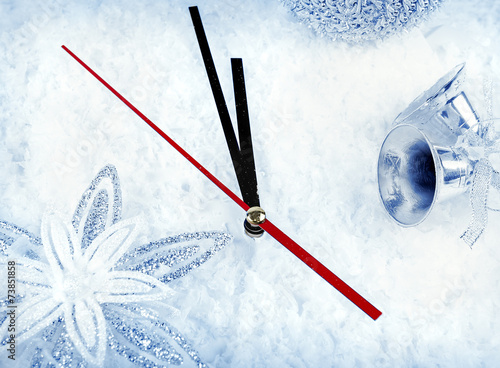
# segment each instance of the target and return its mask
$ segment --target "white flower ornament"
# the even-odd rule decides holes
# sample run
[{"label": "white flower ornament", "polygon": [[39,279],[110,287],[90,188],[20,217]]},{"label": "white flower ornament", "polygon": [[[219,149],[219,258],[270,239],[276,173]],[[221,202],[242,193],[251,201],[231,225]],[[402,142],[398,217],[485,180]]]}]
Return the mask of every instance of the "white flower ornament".
[{"label": "white flower ornament", "polygon": [[[231,236],[217,232],[204,232],[179,235],[143,245],[136,245],[136,238],[146,225],[137,217],[121,221],[121,195],[117,173],[113,166],[109,165],[101,170],[82,197],[73,217],[72,226],[67,226],[53,212],[43,217],[40,238],[17,226],[6,222],[0,222],[0,250],[3,266],[15,259],[17,292],[14,299],[8,296],[3,301],[4,311],[15,310],[15,341],[18,352],[16,358],[33,367],[52,367],[123,366],[127,363],[132,366],[159,367],[172,364],[181,364],[188,357],[199,367],[205,366],[184,338],[162,319],[163,301],[173,294],[167,283],[186,274],[203,263],[227,244]],[[7,314],[0,327],[3,344],[8,345],[10,338],[9,326],[13,323]],[[113,359],[107,356],[107,350],[112,350],[123,358]],[[178,344],[182,350],[174,348],[168,341]],[[204,246],[208,249],[196,259]],[[0,357],[0,362],[7,357],[7,353]],[[187,243],[181,247],[174,247],[179,243]]]}]

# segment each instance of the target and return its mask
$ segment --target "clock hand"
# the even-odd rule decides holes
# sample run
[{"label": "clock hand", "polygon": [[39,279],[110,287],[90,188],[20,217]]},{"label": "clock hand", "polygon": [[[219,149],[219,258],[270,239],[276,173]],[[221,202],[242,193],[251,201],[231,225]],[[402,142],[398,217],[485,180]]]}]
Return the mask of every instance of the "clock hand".
[{"label": "clock hand", "polygon": [[240,185],[243,198],[247,204],[251,207],[260,205],[259,198],[253,149],[251,135],[250,125],[244,79],[242,59],[231,59],[236,106],[238,130],[240,148],[239,152],[240,158],[238,162],[239,167],[235,167],[236,174],[242,178]]},{"label": "clock hand", "polygon": [[[374,320],[376,320],[382,313],[348,285],[290,238],[267,219],[260,226],[269,234],[289,250],[308,266],[317,273],[340,292]],[[245,211],[249,211],[249,206],[213,175],[164,132],[102,78],[72,52],[64,45],[61,47],[82,66],[135,113],[193,165],[225,193]]]},{"label": "clock hand", "polygon": [[[213,59],[211,53],[198,8],[194,6],[189,8],[190,13],[212,92],[235,171],[243,200],[251,207],[259,207],[260,205],[250,127],[242,59],[231,59],[231,63],[236,107],[239,142],[239,147],[236,137]],[[264,232],[260,226],[250,223],[246,218],[244,224],[245,232],[252,237],[260,237]]]},{"label": "clock hand", "polygon": [[242,59],[231,59],[236,107],[238,130],[240,146],[240,158],[238,162],[233,162],[238,180],[243,199],[251,208],[247,212],[247,216],[244,222],[245,233],[251,237],[257,238],[263,236],[264,230],[259,226],[265,219],[265,212],[260,206],[257,180],[250,125],[246,95]]}]

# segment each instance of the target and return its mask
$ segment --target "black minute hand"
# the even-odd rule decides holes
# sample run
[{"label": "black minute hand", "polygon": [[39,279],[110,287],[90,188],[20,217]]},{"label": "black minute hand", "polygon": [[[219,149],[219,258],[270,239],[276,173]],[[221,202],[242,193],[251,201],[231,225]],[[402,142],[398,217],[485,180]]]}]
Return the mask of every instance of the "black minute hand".
[{"label": "black minute hand", "polygon": [[[197,7],[190,7],[189,9],[196,35],[210,84],[228,147],[244,202],[250,207],[258,207],[260,206],[250,126],[246,94],[242,59],[231,59],[234,92],[235,96],[237,120],[239,140],[239,146],[236,137],[222,90],[208,43],[199,12]],[[259,226],[251,224],[245,219],[245,230],[247,234],[253,237],[260,237],[264,232]]]}]

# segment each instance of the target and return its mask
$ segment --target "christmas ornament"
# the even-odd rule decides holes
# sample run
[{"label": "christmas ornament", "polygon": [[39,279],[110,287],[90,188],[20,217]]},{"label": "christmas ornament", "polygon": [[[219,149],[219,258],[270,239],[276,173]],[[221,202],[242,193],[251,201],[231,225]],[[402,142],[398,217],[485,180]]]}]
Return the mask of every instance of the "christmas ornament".
[{"label": "christmas ornament", "polygon": [[66,225],[56,213],[47,213],[42,220],[40,237],[8,222],[0,222],[0,259],[2,264],[8,266],[13,283],[9,283],[8,295],[2,298],[2,309],[9,311],[3,318],[0,330],[3,345],[10,349],[8,358],[1,354],[6,367],[15,362],[24,367],[71,367],[108,366],[111,361],[129,362],[130,366],[159,367],[190,362],[199,367],[206,366],[185,338],[165,320],[166,311],[171,314],[176,310],[167,304],[173,293],[169,282],[184,276],[204,263],[228,243],[230,236],[221,232],[202,232],[182,234],[141,245],[136,238],[147,226],[139,217],[121,220],[122,203],[119,179],[115,168],[109,164],[99,172],[81,198],[70,224]]},{"label": "christmas ornament", "polygon": [[393,220],[405,227],[417,225],[426,219],[434,206],[439,202],[470,190],[470,199],[473,212],[473,218],[468,228],[461,237],[471,248],[483,232],[487,222],[487,200],[490,184],[496,188],[500,188],[499,174],[493,167],[488,158],[491,154],[500,152],[498,126],[492,121],[481,121],[469,101],[462,87],[465,64],[460,64],[443,77],[432,87],[415,100],[396,119],[393,127],[384,140],[380,151],[378,163],[378,180],[380,197],[385,208]]},{"label": "christmas ornament", "polygon": [[[332,272],[267,219],[262,209],[249,211],[252,207],[242,200],[190,155],[171,138],[134,106],[122,95],[65,46],[61,46],[64,50],[114,94],[191,163],[243,209],[247,212],[247,219],[261,218],[261,221],[248,221],[249,225],[260,227],[277,240],[308,266],[339,291],[374,320],[380,316],[381,312]],[[211,78],[216,78],[215,67],[211,58],[197,7],[191,7],[190,12],[205,62],[214,95],[217,103],[226,105],[221,94],[219,84],[214,82]],[[242,108],[241,103],[247,100],[243,93],[244,87],[242,68],[242,63],[237,61],[233,63],[235,72],[234,83],[237,97],[236,102],[240,104],[238,111],[238,121],[241,122],[248,117],[242,118],[242,113],[247,114],[246,107]],[[252,182],[247,184],[243,183],[242,193],[249,187],[256,194],[256,178],[254,183],[252,174]],[[239,136],[251,141],[249,131]],[[239,162],[233,165],[238,173]],[[240,152],[236,144],[235,149],[236,155]],[[254,217],[254,211],[260,214]],[[254,153],[250,150],[252,158]],[[222,121],[223,127],[226,122]],[[231,146],[230,141],[227,146]]]},{"label": "christmas ornament", "polygon": [[385,38],[393,34],[412,27],[418,24],[440,5],[441,0],[281,0],[284,6],[293,12],[298,20],[310,27],[317,33],[335,40],[338,39],[352,43],[381,39]]}]

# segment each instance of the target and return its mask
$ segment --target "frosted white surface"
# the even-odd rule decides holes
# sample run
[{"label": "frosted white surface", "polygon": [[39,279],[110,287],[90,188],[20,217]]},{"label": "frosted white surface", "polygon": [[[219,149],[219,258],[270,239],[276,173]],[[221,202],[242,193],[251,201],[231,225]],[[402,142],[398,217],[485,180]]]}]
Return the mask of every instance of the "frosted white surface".
[{"label": "frosted white surface", "polygon": [[[178,292],[168,303],[182,312],[168,321],[193,343],[203,360],[213,367],[459,367],[494,367],[500,359],[500,275],[500,214],[490,212],[489,227],[472,251],[459,237],[471,219],[467,195],[437,206],[427,221],[417,228],[403,229],[389,221],[377,196],[376,167],[379,147],[394,118],[417,96],[456,64],[467,62],[468,94],[481,117],[500,117],[500,2],[449,0],[420,27],[383,41],[352,47],[317,36],[288,13],[277,0],[180,2],[95,0],[85,2],[1,0],[0,11],[0,218],[39,234],[42,215],[51,206],[70,217],[83,191],[100,168],[109,162],[116,166],[122,183],[124,219],[142,214],[148,223],[145,241],[183,232],[221,230],[234,235],[234,242],[199,269],[171,286]],[[188,5],[198,5],[229,108],[235,118],[229,57],[243,58],[261,201],[267,217],[384,313],[375,323],[268,235],[254,241],[243,234],[244,212],[193,167],[60,48],[63,44],[76,53],[231,189],[239,191],[188,12]],[[494,88],[491,105],[484,96],[490,85]]]}]

